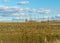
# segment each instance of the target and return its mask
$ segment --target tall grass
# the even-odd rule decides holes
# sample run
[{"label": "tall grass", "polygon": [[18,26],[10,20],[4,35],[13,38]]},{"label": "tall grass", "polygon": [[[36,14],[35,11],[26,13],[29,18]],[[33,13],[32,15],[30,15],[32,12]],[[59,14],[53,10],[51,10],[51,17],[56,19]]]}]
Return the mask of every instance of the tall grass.
[{"label": "tall grass", "polygon": [[60,22],[56,23],[58,22],[31,22],[19,23],[20,22],[12,23],[8,23],[4,22],[6,23],[0,23],[0,43],[60,43],[60,25],[57,24],[60,24]]}]

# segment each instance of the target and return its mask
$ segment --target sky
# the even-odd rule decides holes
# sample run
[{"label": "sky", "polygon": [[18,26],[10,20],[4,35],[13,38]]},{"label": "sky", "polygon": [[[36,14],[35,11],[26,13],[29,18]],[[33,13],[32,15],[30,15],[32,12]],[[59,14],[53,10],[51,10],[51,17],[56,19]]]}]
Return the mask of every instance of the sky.
[{"label": "sky", "polygon": [[16,21],[18,22],[22,22],[26,20],[26,19],[29,20],[31,19],[36,21],[49,20],[47,19],[51,20],[55,19],[53,20],[60,20],[60,0],[0,0],[0,22],[16,22]]}]

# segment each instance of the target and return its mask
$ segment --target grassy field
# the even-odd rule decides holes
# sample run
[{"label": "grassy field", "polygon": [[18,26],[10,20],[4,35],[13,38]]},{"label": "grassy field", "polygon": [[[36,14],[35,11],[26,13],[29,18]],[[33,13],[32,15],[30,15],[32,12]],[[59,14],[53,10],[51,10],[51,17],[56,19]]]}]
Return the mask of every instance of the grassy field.
[{"label": "grassy field", "polygon": [[0,43],[60,43],[60,22],[9,22],[7,23],[8,22],[3,23],[5,22],[0,22]]}]

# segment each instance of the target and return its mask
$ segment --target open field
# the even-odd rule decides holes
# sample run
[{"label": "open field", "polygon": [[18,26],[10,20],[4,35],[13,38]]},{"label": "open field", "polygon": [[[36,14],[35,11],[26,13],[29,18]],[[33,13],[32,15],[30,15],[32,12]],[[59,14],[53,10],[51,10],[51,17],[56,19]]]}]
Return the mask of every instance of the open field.
[{"label": "open field", "polygon": [[5,23],[7,22],[3,23],[5,22],[0,22],[0,43],[60,43],[60,22],[23,22],[25,23],[21,22],[11,22]]}]

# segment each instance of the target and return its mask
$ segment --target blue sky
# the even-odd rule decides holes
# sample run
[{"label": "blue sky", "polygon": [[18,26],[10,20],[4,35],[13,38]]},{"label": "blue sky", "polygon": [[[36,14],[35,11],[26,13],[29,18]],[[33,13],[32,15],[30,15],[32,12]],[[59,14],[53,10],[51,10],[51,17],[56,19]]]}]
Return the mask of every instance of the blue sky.
[{"label": "blue sky", "polygon": [[17,5],[16,2],[18,2],[29,1],[29,5],[18,5],[21,7],[25,6],[26,7],[39,8],[47,8],[56,9],[60,9],[60,0],[9,0],[6,4],[6,2],[3,1],[5,0],[1,0],[0,3],[0,5],[5,5],[12,6],[16,6]]},{"label": "blue sky", "polygon": [[60,0],[0,0],[0,21],[3,21],[1,22],[5,21],[9,22],[18,21],[24,21],[25,19],[30,20],[30,19],[39,21],[44,20],[48,20],[49,17],[51,19],[49,20],[55,19],[56,20],[60,20]]}]

